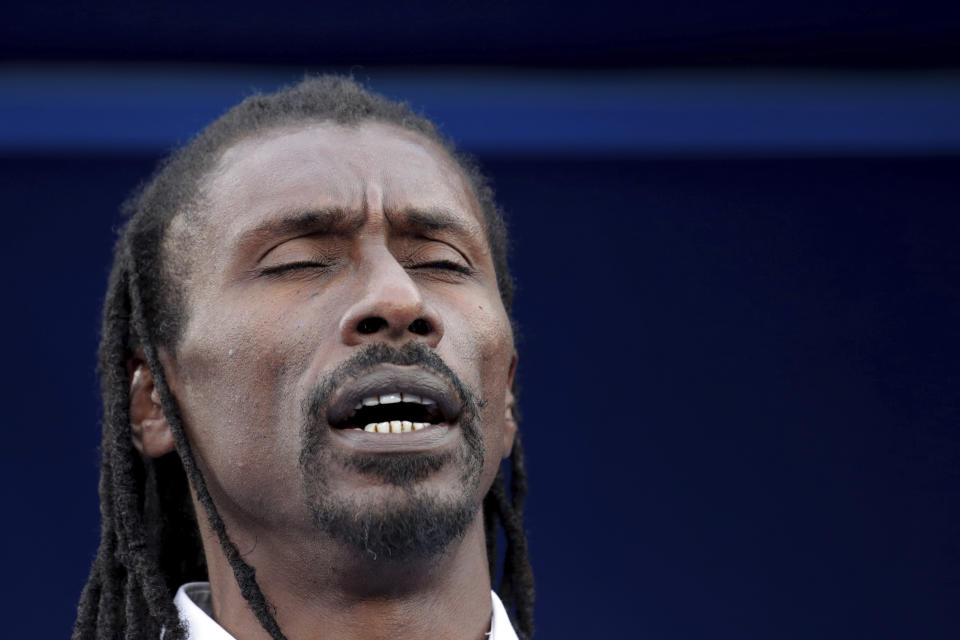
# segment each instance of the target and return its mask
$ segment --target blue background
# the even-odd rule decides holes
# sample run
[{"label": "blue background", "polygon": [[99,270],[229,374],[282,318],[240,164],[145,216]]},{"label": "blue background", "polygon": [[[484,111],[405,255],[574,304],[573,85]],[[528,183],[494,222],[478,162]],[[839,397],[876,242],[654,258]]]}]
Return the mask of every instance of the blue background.
[{"label": "blue background", "polygon": [[531,480],[527,524],[538,587],[538,638],[957,638],[960,631],[960,339],[960,224],[960,9],[920,2],[680,3],[636,8],[605,2],[584,5],[355,2],[339,7],[207,3],[203,7],[48,3],[10,8],[0,31],[0,185],[7,361],[0,475],[6,514],[3,530],[5,637],[66,637],[97,544],[98,386],[94,368],[99,318],[119,204],[165,153],[255,88],[270,90],[312,71],[346,71],[426,113],[483,162],[512,226],[520,335],[523,423]]}]

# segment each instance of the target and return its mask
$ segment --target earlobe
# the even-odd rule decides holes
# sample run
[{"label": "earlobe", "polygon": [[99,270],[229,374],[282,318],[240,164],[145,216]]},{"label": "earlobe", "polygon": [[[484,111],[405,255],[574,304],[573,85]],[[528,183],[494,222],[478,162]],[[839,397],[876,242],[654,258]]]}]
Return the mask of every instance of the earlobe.
[{"label": "earlobe", "polygon": [[517,425],[515,415],[515,397],[513,393],[513,387],[516,368],[518,360],[518,356],[515,351],[510,366],[505,397],[505,402],[503,454],[504,459],[512,453],[513,444],[517,429]]},{"label": "earlobe", "polygon": [[138,351],[127,363],[127,370],[130,377],[130,413],[132,442],[137,450],[150,457],[157,458],[169,453],[175,449],[172,433],[162,410],[159,395],[149,368]]}]

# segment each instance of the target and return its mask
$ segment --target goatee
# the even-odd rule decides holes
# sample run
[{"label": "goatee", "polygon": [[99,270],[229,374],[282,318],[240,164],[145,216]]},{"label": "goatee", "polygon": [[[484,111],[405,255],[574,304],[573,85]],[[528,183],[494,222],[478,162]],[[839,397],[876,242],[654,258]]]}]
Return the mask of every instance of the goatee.
[{"label": "goatee", "polygon": [[[383,343],[375,343],[364,348],[325,377],[303,405],[304,419],[299,465],[308,507],[317,526],[329,536],[377,559],[403,560],[440,554],[463,535],[478,512],[480,505],[477,496],[485,453],[479,414],[484,401],[467,388],[451,369],[432,350],[420,343],[409,343],[398,349]],[[462,406],[457,428],[462,431],[461,445],[455,451],[438,454],[335,454],[327,444],[331,435],[324,416],[332,396],[345,381],[364,374],[382,364],[420,367],[444,378],[456,392]],[[330,490],[329,473],[335,467],[345,468],[398,488],[403,497],[388,504],[368,504],[347,495],[336,495]],[[426,492],[418,486],[421,481],[450,466],[458,469],[458,490],[442,498]]]}]

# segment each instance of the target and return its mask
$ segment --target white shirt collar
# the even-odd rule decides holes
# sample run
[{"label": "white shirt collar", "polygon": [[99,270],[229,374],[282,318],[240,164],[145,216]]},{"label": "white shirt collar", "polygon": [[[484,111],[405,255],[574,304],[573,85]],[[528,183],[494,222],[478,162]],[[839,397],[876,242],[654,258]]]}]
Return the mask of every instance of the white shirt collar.
[{"label": "white shirt collar", "polygon": [[[182,585],[175,596],[174,602],[188,631],[188,640],[236,640],[223,629],[210,615],[211,607],[210,587],[208,582],[195,582]],[[492,616],[489,640],[518,640],[505,609],[497,594],[491,591],[492,605]]]}]

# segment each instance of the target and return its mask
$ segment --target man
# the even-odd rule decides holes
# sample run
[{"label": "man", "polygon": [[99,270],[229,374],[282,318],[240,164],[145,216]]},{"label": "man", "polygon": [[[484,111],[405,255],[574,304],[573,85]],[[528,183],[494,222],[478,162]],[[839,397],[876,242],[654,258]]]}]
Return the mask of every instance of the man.
[{"label": "man", "polygon": [[[101,495],[103,524],[100,548],[80,603],[74,638],[396,638],[515,638],[503,604],[489,587],[497,568],[497,522],[503,525],[507,543],[500,593],[522,636],[532,635],[533,586],[521,521],[525,476],[515,418],[514,379],[517,360],[509,316],[512,297],[503,220],[475,166],[456,154],[427,121],[344,78],[324,77],[242,102],[172,156],[127,206],[131,216],[118,241],[105,308],[100,360],[105,411]],[[509,491],[501,471],[501,459],[512,457]]]}]

